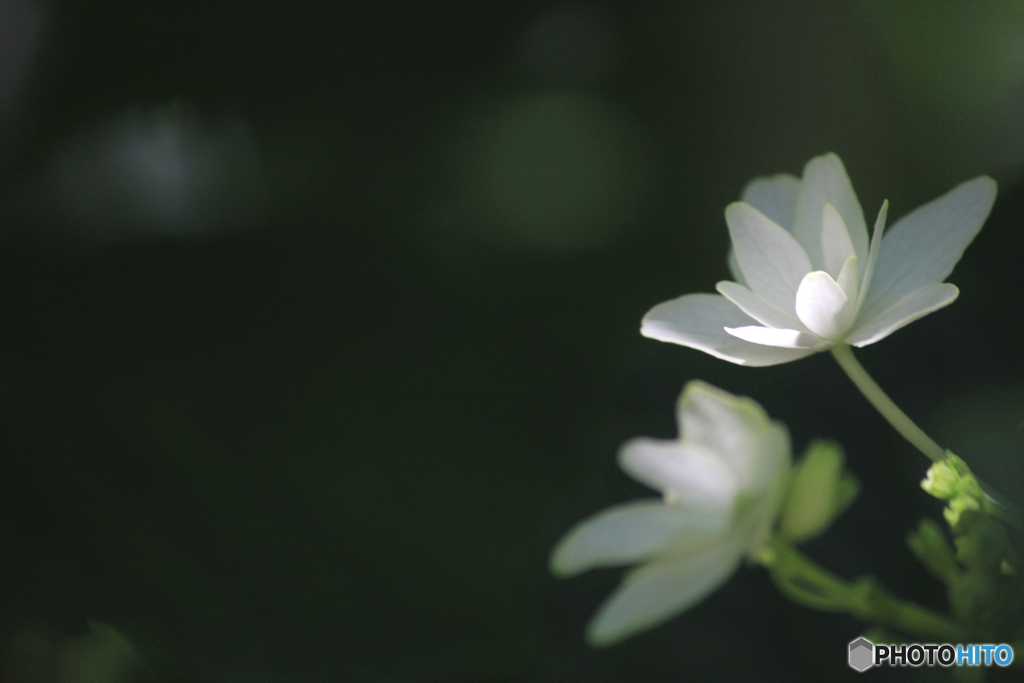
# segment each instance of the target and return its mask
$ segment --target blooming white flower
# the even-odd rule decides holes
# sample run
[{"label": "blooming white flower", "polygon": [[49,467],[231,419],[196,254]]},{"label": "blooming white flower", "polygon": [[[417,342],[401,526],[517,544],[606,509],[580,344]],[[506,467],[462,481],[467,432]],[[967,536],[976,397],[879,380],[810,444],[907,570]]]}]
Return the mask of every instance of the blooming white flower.
[{"label": "blooming white flower", "polygon": [[619,454],[619,465],[630,476],[664,494],[662,499],[646,499],[614,506],[581,522],[560,541],[550,558],[551,571],[559,576],[572,576],[590,568],[645,563],[628,574],[619,588],[605,601],[588,627],[587,638],[593,645],[607,645],[654,626],[700,601],[730,577],[745,556],[753,556],[766,543],[781,504],[792,461],[786,426],[770,420],[762,408],[750,398],[740,398],[695,380],[685,387],[676,409],[681,438],[671,441],[638,438],[625,443]]},{"label": "blooming white flower", "polygon": [[832,153],[812,159],[805,167],[802,180],[786,174],[752,180],[743,191],[742,200],[728,206],[725,213],[733,247],[729,262],[735,281],[718,282],[719,295],[691,294],[657,305],[644,317],[641,332],[647,337],[688,346],[741,365],[766,366],[791,361],[842,343],[860,347],[877,342],[903,326],[954,301],[960,290],[944,281],[981,228],[995,200],[996,182],[985,175],[968,181],[900,219],[883,235],[888,203],[882,204],[870,242],[863,213],[840,158]]}]

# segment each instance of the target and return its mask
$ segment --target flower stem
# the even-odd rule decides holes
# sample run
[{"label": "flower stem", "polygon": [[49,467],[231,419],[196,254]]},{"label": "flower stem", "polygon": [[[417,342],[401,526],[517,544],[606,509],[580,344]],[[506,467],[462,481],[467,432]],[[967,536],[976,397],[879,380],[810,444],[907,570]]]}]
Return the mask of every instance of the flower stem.
[{"label": "flower stem", "polygon": [[[840,366],[865,397],[900,434],[932,461],[937,462],[946,458],[946,451],[933,440],[896,405],[873,379],[856,358],[848,345],[840,344],[830,350]],[[1006,499],[980,479],[976,478],[984,493],[995,506],[993,514],[1019,529],[1024,529],[1024,515],[1017,506],[1001,502]]]},{"label": "flower stem", "polygon": [[932,461],[937,462],[945,458],[946,452],[919,427],[893,402],[856,359],[850,347],[842,344],[832,348],[831,352],[843,370],[867,399],[900,434]]},{"label": "flower stem", "polygon": [[823,568],[777,535],[769,543],[768,549],[756,559],[771,572],[774,581],[781,592],[804,606],[825,611],[842,611],[865,621],[897,629],[911,635],[948,642],[963,641],[967,635],[962,627],[945,617],[918,605],[893,596],[872,578],[864,577],[851,582],[835,575]]}]

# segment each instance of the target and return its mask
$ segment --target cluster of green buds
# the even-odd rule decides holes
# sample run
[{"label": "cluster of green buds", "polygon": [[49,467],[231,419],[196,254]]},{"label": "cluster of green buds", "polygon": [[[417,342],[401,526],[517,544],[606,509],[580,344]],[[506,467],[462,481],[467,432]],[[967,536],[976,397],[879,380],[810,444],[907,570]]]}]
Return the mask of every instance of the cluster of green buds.
[{"label": "cluster of green buds", "polygon": [[980,483],[963,460],[951,452],[946,450],[945,458],[933,464],[929,469],[921,485],[924,490],[938,499],[947,501],[947,506],[943,513],[947,521],[954,529],[959,525],[961,516],[965,513],[976,512],[983,512],[990,515],[999,516],[1002,507],[985,493]]},{"label": "cluster of green buds", "polygon": [[951,544],[945,531],[934,520],[925,519],[908,538],[909,547],[928,569],[946,585],[952,614],[980,637],[991,637],[1001,633],[1018,633],[1018,639],[1024,637],[1024,583],[1019,573],[1020,561],[999,518],[1006,510],[986,494],[982,485],[963,460],[951,452],[947,452],[947,457],[931,466],[922,484],[925,491],[946,503],[944,514],[954,540]]}]

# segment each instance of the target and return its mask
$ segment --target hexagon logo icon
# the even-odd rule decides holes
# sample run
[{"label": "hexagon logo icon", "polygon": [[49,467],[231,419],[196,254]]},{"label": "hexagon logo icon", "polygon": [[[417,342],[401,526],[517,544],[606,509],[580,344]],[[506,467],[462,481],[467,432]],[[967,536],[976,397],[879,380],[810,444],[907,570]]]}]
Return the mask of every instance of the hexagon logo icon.
[{"label": "hexagon logo icon", "polygon": [[873,666],[873,654],[874,646],[872,642],[863,637],[860,637],[849,643],[848,660],[849,666],[859,672],[863,672]]}]

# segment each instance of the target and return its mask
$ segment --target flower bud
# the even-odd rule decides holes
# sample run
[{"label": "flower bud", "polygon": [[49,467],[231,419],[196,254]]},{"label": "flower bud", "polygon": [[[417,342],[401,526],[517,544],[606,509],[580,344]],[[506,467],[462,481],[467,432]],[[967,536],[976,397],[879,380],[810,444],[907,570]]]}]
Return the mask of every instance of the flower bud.
[{"label": "flower bud", "polygon": [[941,500],[949,500],[957,494],[958,490],[959,475],[946,460],[934,463],[928,470],[925,478],[921,483],[922,488],[932,496]]},{"label": "flower bud", "polygon": [[943,512],[945,518],[952,529],[957,532],[962,519],[969,515],[975,514],[980,511],[981,506],[977,498],[967,495],[960,494],[951,499]]},{"label": "flower bud", "polygon": [[977,498],[983,497],[983,493],[977,480],[964,461],[950,451],[946,451],[946,456],[943,460],[933,463],[927,472],[926,477],[921,483],[922,488],[931,495],[941,500],[950,500],[958,496],[967,496]]},{"label": "flower bud", "polygon": [[823,532],[840,513],[851,503],[858,493],[859,486],[855,478],[849,473],[844,471],[844,456],[841,447],[834,442],[818,441],[811,444],[799,464],[795,467],[786,496],[780,523],[780,532],[786,538],[794,542],[802,542],[811,539]]}]

